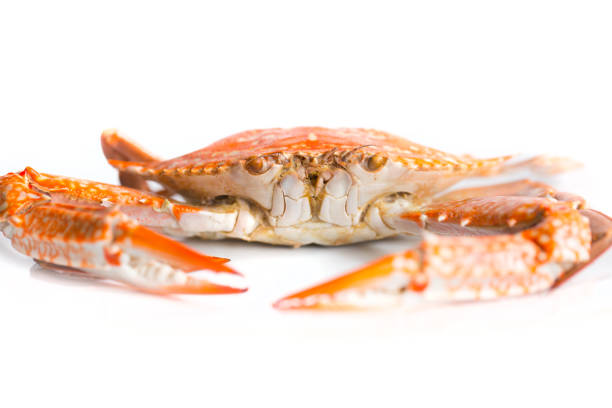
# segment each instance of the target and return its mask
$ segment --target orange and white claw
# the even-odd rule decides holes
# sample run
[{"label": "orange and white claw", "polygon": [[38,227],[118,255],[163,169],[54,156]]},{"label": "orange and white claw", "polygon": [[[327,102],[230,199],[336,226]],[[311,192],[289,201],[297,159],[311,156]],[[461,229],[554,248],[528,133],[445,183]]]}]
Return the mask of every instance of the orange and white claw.
[{"label": "orange and white claw", "polygon": [[426,276],[420,272],[420,255],[418,251],[409,250],[403,253],[386,256],[365,266],[347,274],[310,288],[285,297],[274,303],[275,308],[284,310],[289,309],[339,309],[370,308],[395,306],[401,303],[403,294],[409,291],[420,292],[426,288],[428,283]]},{"label": "orange and white claw", "polygon": [[[40,173],[28,167],[20,173],[10,173],[0,178],[0,220],[5,212],[11,214],[28,208],[35,203],[49,202],[79,206],[111,207],[118,206],[121,212],[143,225],[174,235],[187,236],[197,235],[203,232],[229,232],[238,224],[250,227],[254,221],[247,211],[242,212],[239,204],[233,208],[220,209],[212,207],[190,205],[172,201],[164,197],[148,192],[125,187],[106,184],[98,182]],[[9,197],[5,200],[3,190]]]},{"label": "orange and white claw", "polygon": [[[16,250],[37,260],[86,272],[91,275],[116,281],[143,291],[163,294],[180,293],[207,294],[239,293],[247,290],[240,274],[224,264],[227,260],[203,255],[180,243],[139,225],[116,209],[110,209],[49,203],[35,206],[20,214],[15,214],[1,223],[0,228]],[[199,270],[197,275],[189,274]]]},{"label": "orange and white claw", "polygon": [[209,294],[228,294],[245,292],[247,288],[242,275],[225,264],[229,259],[206,256],[181,243],[142,226],[136,224],[132,221],[127,221],[116,226],[117,236],[114,246],[105,248],[105,257],[110,265],[119,259],[119,265],[112,269],[111,273],[119,273],[115,279],[120,280],[139,289],[156,293]]},{"label": "orange and white claw", "polygon": [[[418,248],[398,254],[387,256],[346,275],[286,297],[275,303],[275,307],[280,309],[351,308],[368,308],[393,305],[403,306],[421,301],[444,302],[487,300],[538,293],[550,289],[561,279],[578,265],[589,260],[590,237],[588,221],[574,210],[546,220],[536,229],[529,229],[517,234],[507,234],[492,236],[441,236],[426,232]],[[606,235],[602,240],[602,245],[609,245]]]}]

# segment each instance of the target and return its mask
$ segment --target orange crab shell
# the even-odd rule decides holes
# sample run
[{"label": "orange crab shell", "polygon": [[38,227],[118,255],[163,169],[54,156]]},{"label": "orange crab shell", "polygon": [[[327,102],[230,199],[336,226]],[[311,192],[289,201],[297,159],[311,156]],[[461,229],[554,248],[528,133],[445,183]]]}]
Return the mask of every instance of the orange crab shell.
[{"label": "orange crab shell", "polygon": [[162,185],[161,194],[170,197],[181,196],[187,203],[235,218],[244,213],[237,230],[218,214],[219,223],[190,227],[190,234],[200,228],[200,235],[207,239],[229,237],[295,246],[311,243],[334,245],[383,238],[397,233],[386,227],[381,217],[400,211],[400,207],[414,207],[430,200],[434,195],[467,177],[495,174],[505,169],[509,156],[487,159],[477,159],[467,156],[453,155],[417,144],[385,132],[367,129],[300,127],[289,129],[268,129],[248,131],[224,138],[205,148],[171,160],[159,160],[113,130],[102,133],[102,144],[109,163],[119,170],[122,185],[149,191],[148,180]]},{"label": "orange crab shell", "polygon": [[276,128],[245,131],[222,139],[200,150],[167,161],[154,161],[149,159],[140,163],[117,160],[109,160],[118,170],[128,170],[145,175],[170,175],[213,174],[224,170],[237,163],[245,164],[254,157],[266,157],[277,162],[285,162],[294,155],[311,159],[322,158],[342,159],[343,161],[369,159],[378,155],[401,163],[406,167],[421,170],[442,170],[463,172],[484,171],[493,171],[512,156],[489,159],[476,159],[466,156],[454,155],[414,143],[386,132],[371,129],[353,128],[332,129],[320,127],[298,127],[289,129]]}]

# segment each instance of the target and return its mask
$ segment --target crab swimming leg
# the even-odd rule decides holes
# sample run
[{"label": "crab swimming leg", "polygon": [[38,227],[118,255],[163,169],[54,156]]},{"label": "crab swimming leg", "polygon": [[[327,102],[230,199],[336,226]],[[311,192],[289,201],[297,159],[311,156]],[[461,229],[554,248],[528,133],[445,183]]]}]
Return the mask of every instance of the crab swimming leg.
[{"label": "crab swimming leg", "polygon": [[460,189],[451,191],[434,198],[433,202],[440,204],[472,198],[499,196],[517,196],[544,197],[553,198],[559,201],[573,201],[577,207],[585,207],[585,202],[583,198],[569,193],[559,192],[547,184],[527,179],[524,179],[506,183]]},{"label": "crab swimming leg", "polygon": [[[131,162],[146,162],[159,161],[160,159],[150,154],[130,140],[120,135],[116,129],[109,129],[102,132],[101,142],[104,155],[110,160],[115,160]],[[143,191],[149,191],[149,187],[144,179],[129,172],[119,171],[119,178],[122,185]]]},{"label": "crab swimming leg", "polygon": [[[159,293],[237,293],[246,291],[238,273],[224,264],[226,260],[203,255],[182,244],[142,226],[115,208],[107,208],[79,203],[57,202],[52,194],[48,192],[31,177],[32,173],[27,170],[21,173],[10,173],[0,178],[0,229],[11,242],[16,250],[39,261],[80,271],[99,277],[115,280],[144,291]],[[188,273],[201,270],[205,276],[196,277]]]},{"label": "crab swimming leg", "polygon": [[[425,230],[422,241],[417,248],[385,257],[346,275],[279,300],[274,306],[282,309],[299,308],[351,307],[367,306],[380,301],[396,303],[405,300],[461,301],[498,298],[539,292],[552,288],[590,262],[612,244],[612,220],[596,211],[581,209],[582,201],[572,196],[570,201],[560,201],[550,196],[565,197],[546,186],[521,182],[510,185],[503,185],[469,191],[455,192],[455,196],[474,196],[459,201],[434,203],[421,211],[404,213],[394,226],[412,231],[416,225]],[[518,194],[522,191],[524,195],[498,195],[491,197],[482,196],[486,189],[497,194]],[[461,236],[457,234],[468,234],[480,236]]]}]

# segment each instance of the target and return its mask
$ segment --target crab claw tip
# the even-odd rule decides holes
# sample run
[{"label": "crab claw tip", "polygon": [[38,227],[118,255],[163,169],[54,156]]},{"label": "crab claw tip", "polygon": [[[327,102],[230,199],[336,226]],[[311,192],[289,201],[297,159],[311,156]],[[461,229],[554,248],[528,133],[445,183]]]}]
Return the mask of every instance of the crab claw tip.
[{"label": "crab claw tip", "polygon": [[240,287],[229,286],[217,284],[207,281],[199,281],[197,284],[176,286],[165,286],[161,291],[168,294],[232,294],[245,293],[248,289],[246,286]]},{"label": "crab claw tip", "polygon": [[202,254],[179,242],[175,241],[145,227],[141,226],[136,226],[129,231],[129,236],[133,245],[139,249],[144,250],[161,259],[187,272],[191,272],[201,270],[208,270],[216,272],[220,272],[242,276],[240,273],[225,265],[230,259],[207,256]]},{"label": "crab claw tip", "polygon": [[389,278],[393,270],[393,263],[394,255],[389,255],[352,272],[323,283],[285,297],[275,302],[272,307],[280,310],[301,309],[351,309],[381,305],[381,299],[387,304],[389,300],[396,299],[383,287],[395,284]]}]

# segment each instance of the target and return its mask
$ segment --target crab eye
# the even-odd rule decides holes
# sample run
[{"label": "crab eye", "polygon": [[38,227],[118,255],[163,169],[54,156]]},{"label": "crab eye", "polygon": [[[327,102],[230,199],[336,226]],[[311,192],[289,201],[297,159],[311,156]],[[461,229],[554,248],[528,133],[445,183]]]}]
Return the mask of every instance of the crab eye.
[{"label": "crab eye", "polygon": [[263,157],[252,157],[247,159],[244,166],[247,171],[251,174],[256,175],[263,174],[269,169],[270,165],[269,161]]},{"label": "crab eye", "polygon": [[364,159],[363,163],[363,167],[370,172],[374,172],[380,170],[386,163],[388,159],[386,156],[380,153],[371,156]]}]

